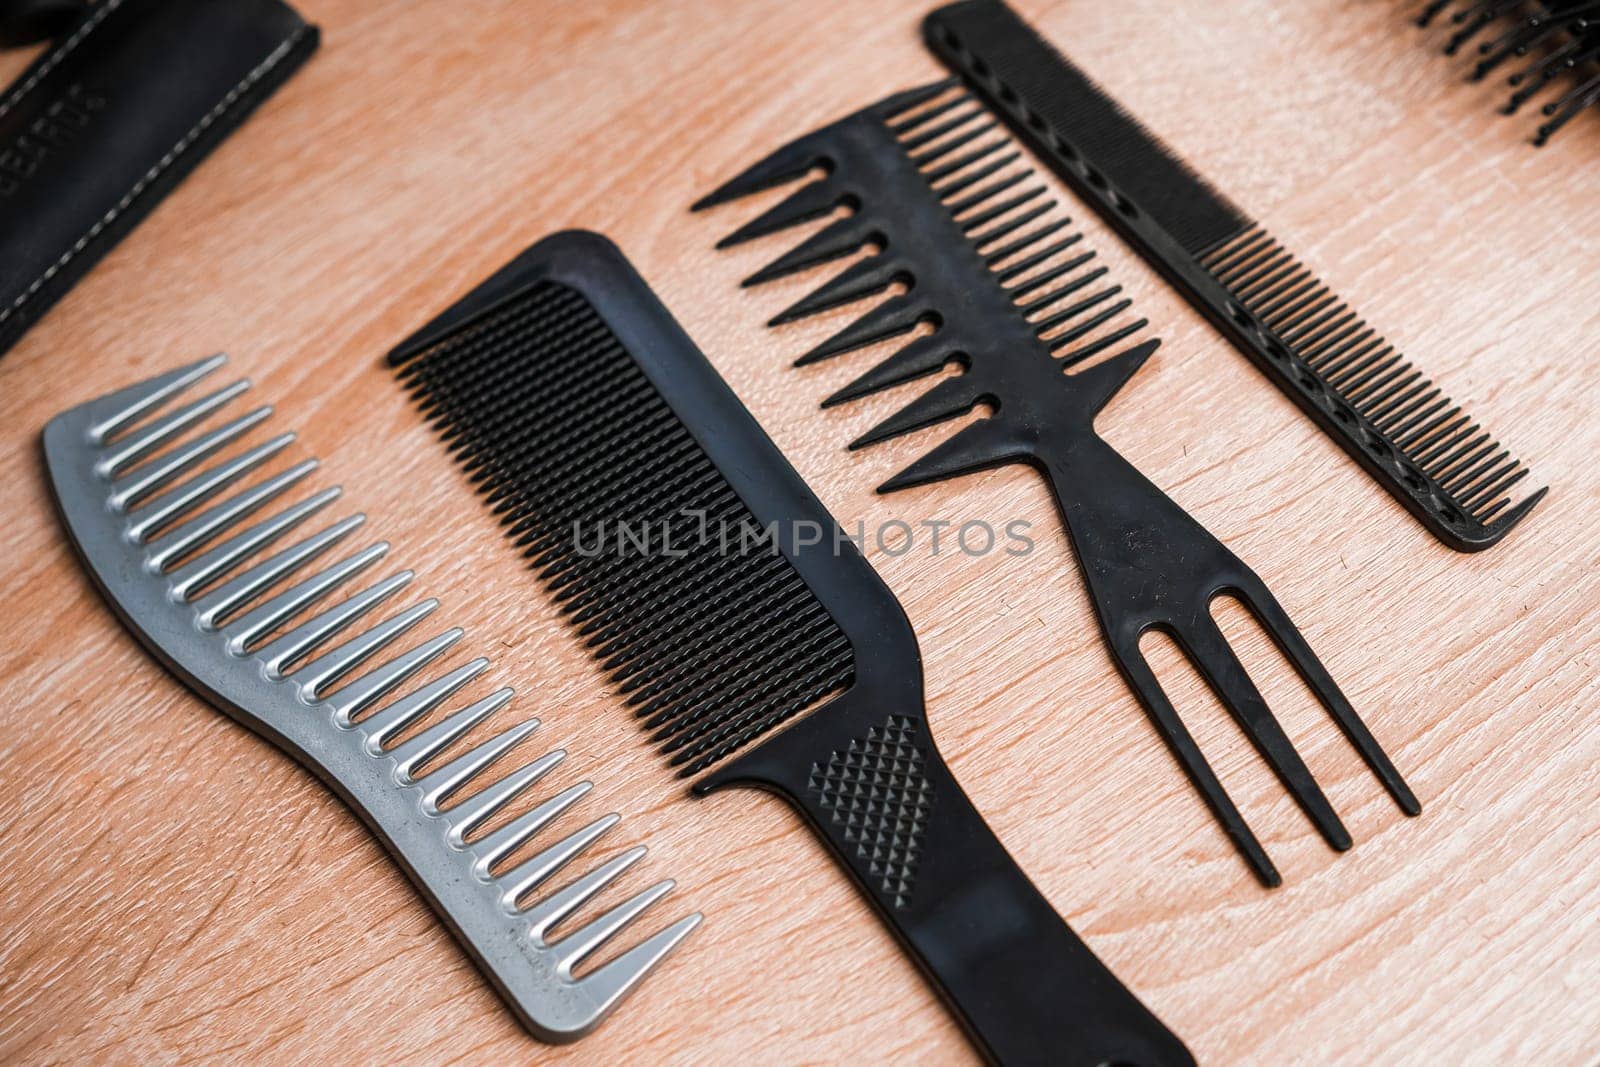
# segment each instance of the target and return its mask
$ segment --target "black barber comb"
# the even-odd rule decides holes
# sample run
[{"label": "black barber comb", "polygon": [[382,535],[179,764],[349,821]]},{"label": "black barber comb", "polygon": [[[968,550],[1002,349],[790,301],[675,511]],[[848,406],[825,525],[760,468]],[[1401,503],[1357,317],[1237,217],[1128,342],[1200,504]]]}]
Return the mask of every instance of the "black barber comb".
[{"label": "black barber comb", "polygon": [[657,744],[700,794],[733,783],[774,790],[800,811],[936,985],[985,1056],[1009,1064],[1193,1064],[1187,1050],[1090,952],[1018,868],[951,776],[928,733],[918,646],[901,606],[661,303],[611,244],[591,234],[568,233],[541,241],[391,353],[391,361]]},{"label": "black barber comb", "polygon": [[1094,416],[1158,347],[1157,339],[1137,340],[1146,325],[1046,195],[1011,143],[968,95],[942,83],[899,94],[791,143],[734,178],[695,206],[704,208],[802,177],[820,166],[825,173],[720,242],[723,247],[777,231],[849,205],[853,213],[828,224],[746,281],[756,284],[873,246],[870,252],[771,321],[782,323],[905,285],[799,359],[802,365],[928,326],[933,328],[830,397],[824,405],[840,403],[956,365],[959,369],[853,443],[856,448],[988,406],[992,413],[969,424],[879,488],[886,492],[1016,461],[1030,463],[1047,476],[1075,548],[1111,654],[1172,750],[1263,883],[1277,886],[1281,877],[1215,776],[1139,651],[1140,636],[1153,628],[1176,639],[1330,845],[1342,851],[1351,845],[1348,833],[1231,649],[1208,610],[1212,600],[1227,593],[1243,601],[1280,647],[1406,813],[1420,810],[1410,790],[1261,579],[1093,432]]},{"label": "black barber comb", "polygon": [[1592,0],[1431,0],[1416,18],[1422,28],[1441,21],[1450,32],[1442,50],[1448,55],[1468,54],[1477,57],[1469,77],[1481,82],[1497,71],[1506,73],[1506,82],[1512,91],[1502,111],[1511,116],[1540,95],[1555,96],[1538,109],[1545,120],[1537,128],[1532,142],[1541,146],[1582,112],[1600,105],[1600,4]]},{"label": "black barber comb", "polygon": [[1090,204],[1234,344],[1442,542],[1460,551],[1482,550],[1498,542],[1545,495],[1543,488],[1515,503],[1509,494],[1528,470],[1268,233],[1225,199],[999,0],[966,0],[934,11],[923,24],[928,44],[1070,187]]}]

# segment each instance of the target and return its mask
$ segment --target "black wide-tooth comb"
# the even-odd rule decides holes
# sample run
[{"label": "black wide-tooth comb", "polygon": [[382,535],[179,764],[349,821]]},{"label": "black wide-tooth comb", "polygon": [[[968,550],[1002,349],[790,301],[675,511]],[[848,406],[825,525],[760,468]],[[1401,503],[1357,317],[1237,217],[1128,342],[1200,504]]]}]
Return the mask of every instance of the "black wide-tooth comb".
[{"label": "black wide-tooth comb", "polygon": [[1093,432],[1094,416],[1160,344],[1135,338],[1146,326],[1045,194],[1012,145],[970,98],[943,83],[899,94],[791,143],[742,173],[695,205],[698,210],[796,179],[820,167],[826,172],[721,242],[725,246],[800,223],[845,203],[854,208],[748,279],[751,285],[872,246],[876,248],[772,320],[774,325],[905,285],[799,360],[804,364],[913,331],[920,323],[934,327],[823,402],[839,403],[954,366],[961,368],[853,443],[856,448],[968,413],[982,403],[993,408],[879,488],[885,492],[1017,461],[1030,463],[1047,476],[1076,549],[1110,652],[1177,758],[1264,885],[1280,884],[1277,870],[1212,771],[1139,650],[1140,635],[1155,628],[1173,635],[1330,845],[1346,850],[1350,836],[1231,649],[1208,609],[1218,595],[1234,595],[1248,606],[1408,815],[1420,810],[1409,788],[1260,578]]},{"label": "black wide-tooth comb", "polygon": [[1546,495],[1543,488],[1514,503],[1509,493],[1529,471],[1286,249],[1155,139],[1142,125],[999,0],[967,0],[934,11],[923,23],[926,41],[1052,170],[1080,195],[1233,343],[1440,540],[1459,551],[1477,551],[1495,545]]},{"label": "black wide-tooth comb", "polygon": [[775,791],[799,809],[939,989],[984,1055],[1007,1064],[1193,1064],[1184,1046],[1094,957],[1010,858],[939,758],[925,720],[920,652],[899,603],[640,277],[609,241],[573,232],[541,241],[391,353],[392,362],[658,745],[684,776],[700,774],[695,793],[737,783]]},{"label": "black wide-tooth comb", "polygon": [[1535,97],[1565,84],[1566,90],[1539,108],[1544,120],[1535,131],[1533,143],[1541,146],[1582,112],[1600,105],[1600,4],[1593,0],[1430,0],[1417,17],[1417,25],[1426,27],[1454,7],[1444,25],[1451,31],[1442,50],[1455,57],[1476,40],[1478,45],[1465,53],[1477,56],[1469,78],[1480,82],[1512,62],[1506,82],[1512,91],[1502,111],[1508,115],[1515,114]]}]

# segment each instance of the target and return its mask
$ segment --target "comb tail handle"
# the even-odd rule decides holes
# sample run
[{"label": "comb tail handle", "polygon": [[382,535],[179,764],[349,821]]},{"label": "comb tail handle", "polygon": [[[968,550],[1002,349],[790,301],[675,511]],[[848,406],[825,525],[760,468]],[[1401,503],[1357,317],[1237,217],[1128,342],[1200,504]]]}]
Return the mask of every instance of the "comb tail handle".
[{"label": "comb tail handle", "polygon": [[1225,639],[1209,610],[1217,596],[1233,596],[1241,600],[1288,658],[1404,812],[1415,816],[1421,808],[1404,780],[1258,576],[1090,428],[1063,424],[1034,444],[1034,460],[1046,473],[1077,555],[1111,656],[1163,737],[1231,839],[1266,887],[1281,884],[1279,873],[1233,803],[1143,658],[1139,641],[1145,632],[1159,629],[1173,638],[1332,848],[1349,849],[1351,837]]},{"label": "comb tail handle", "polygon": [[1195,1063],[1184,1044],[1128,990],[1061,918],[1008,853],[942,761],[920,713],[883,713],[888,703],[865,695],[859,685],[822,712],[811,716],[697,785],[697,793],[735,784],[760,787],[784,797],[801,812],[944,998],[980,1051],[991,1063],[1093,1067],[1108,1063],[1171,1067]]}]

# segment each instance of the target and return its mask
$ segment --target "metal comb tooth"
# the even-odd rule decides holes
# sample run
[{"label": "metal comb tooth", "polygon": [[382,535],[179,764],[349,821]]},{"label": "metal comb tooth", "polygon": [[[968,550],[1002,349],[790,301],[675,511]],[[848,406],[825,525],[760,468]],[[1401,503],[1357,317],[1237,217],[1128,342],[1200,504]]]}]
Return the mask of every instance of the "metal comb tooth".
[{"label": "metal comb tooth", "polygon": [[[309,459],[260,478],[294,437],[288,433],[213,460],[271,415],[266,406],[207,431],[202,424],[249,390],[239,381],[160,415],[155,414],[224,364],[217,355],[57,415],[44,430],[45,460],[64,524],[91,576],[141,641],[220,710],[272,740],[313,771],[360,813],[532,1033],[547,1041],[570,1041],[594,1029],[701,921],[698,913],[683,917],[579,977],[573,970],[642,916],[675,884],[664,880],[581,923],[576,912],[645,855],[639,845],[559,885],[619,817],[612,814],[556,841],[510,871],[495,874],[490,868],[545,832],[592,787],[579,782],[485,835],[479,831],[562,762],[562,749],[525,761],[516,754],[540,726],[536,718],[514,723],[462,752],[461,738],[512,700],[508,687],[444,715],[407,740],[394,741],[407,727],[433,714],[490,665],[480,658],[400,693],[464,635],[455,628],[395,654],[404,637],[439,606],[427,599],[371,622],[379,607],[399,596],[413,579],[407,570],[359,587],[352,583],[389,551],[383,541],[312,568],[365,522],[359,514],[311,524],[341,494],[331,487],[292,502],[287,497],[318,465]],[[484,785],[491,769],[516,763],[500,780]]]},{"label": "metal comb tooth", "polygon": [[[920,134],[940,103],[915,113],[893,98],[800,139],[806,155],[828,160],[827,174],[810,185],[817,199],[851,191],[854,233],[874,233],[878,246],[773,318],[774,325],[872,296],[898,281],[906,291],[877,301],[796,362],[813,363],[929,325],[933,332],[914,338],[828,397],[825,407],[861,397],[955,365],[957,369],[849,443],[854,450],[965,415],[983,403],[991,409],[878,487],[885,493],[1020,460],[1041,468],[1054,490],[1115,662],[1224,829],[1263,883],[1276,886],[1281,877],[1183,725],[1139,650],[1138,635],[1156,627],[1171,632],[1261,756],[1332,849],[1349,849],[1351,837],[1210,616],[1211,600],[1228,593],[1246,603],[1405,813],[1420,811],[1415,797],[1258,576],[1093,433],[1094,416],[1156,350],[1159,340],[1138,338],[1148,325],[1075,234],[1026,166],[994,167],[976,158],[951,171],[939,161],[975,116],[930,147]],[[1317,282],[1267,235],[1252,232],[1216,254],[1212,269],[1286,330],[1293,328],[1318,367],[1356,398],[1405,396],[1412,413],[1420,378],[1338,303],[1316,304]],[[1489,502],[1501,498],[1515,467],[1475,425],[1430,422],[1426,471]],[[679,743],[692,754],[717,744],[692,730]],[[858,175],[873,175],[874,187],[852,185]],[[938,100],[935,93],[913,94],[919,105]]]}]

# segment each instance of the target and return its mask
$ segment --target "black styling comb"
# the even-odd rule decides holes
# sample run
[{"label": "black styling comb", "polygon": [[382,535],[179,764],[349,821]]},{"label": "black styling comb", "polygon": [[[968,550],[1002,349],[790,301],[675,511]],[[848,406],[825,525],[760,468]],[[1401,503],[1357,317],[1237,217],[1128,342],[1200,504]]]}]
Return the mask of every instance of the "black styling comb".
[{"label": "black styling comb", "polygon": [[1232,205],[999,0],[966,0],[934,11],[923,23],[927,42],[1069,186],[1090,204],[1228,338],[1441,541],[1460,551],[1477,551],[1497,543],[1546,494],[1543,488],[1514,504],[1508,493],[1528,471],[1261,227]]},{"label": "black styling comb", "polygon": [[900,604],[617,248],[593,234],[567,232],[536,244],[389,355],[398,371],[662,751],[701,794],[731,783],[771,789],[800,810],[941,992],[983,1053],[1004,1064],[1192,1064],[1185,1047],[1096,959],[1019,869],[951,776],[928,734],[919,648]]},{"label": "black styling comb", "polygon": [[823,402],[832,405],[956,365],[959,369],[853,443],[854,449],[989,406],[993,414],[971,423],[880,487],[885,492],[1017,461],[1032,464],[1046,476],[1065,520],[1112,656],[1197,788],[1263,883],[1275,887],[1282,879],[1186,729],[1139,650],[1141,634],[1159,628],[1176,639],[1330,845],[1342,851],[1352,843],[1347,831],[1231,649],[1208,609],[1217,595],[1233,595],[1250,607],[1406,813],[1420,810],[1411,791],[1260,578],[1094,432],[1095,415],[1158,347],[1157,339],[1135,340],[1146,325],[1081,242],[1007,139],[968,95],[942,83],[899,94],[791,143],[728,182],[696,205],[703,208],[803,176],[819,166],[826,172],[720,242],[725,247],[824,214],[842,202],[854,208],[748,279],[754,284],[873,245],[872,251],[772,320],[784,322],[882,292],[897,282],[906,287],[800,358],[801,365],[906,333],[925,323],[935,327]]},{"label": "black styling comb", "polygon": [[1502,111],[1510,116],[1537,96],[1566,87],[1538,109],[1545,120],[1536,129],[1532,143],[1541,146],[1582,112],[1600,106],[1600,2],[1586,0],[1430,0],[1417,17],[1417,25],[1427,27],[1441,20],[1450,31],[1443,52],[1454,57],[1476,41],[1468,53],[1477,56],[1469,77],[1479,82],[1510,65],[1506,82],[1512,91]]}]

